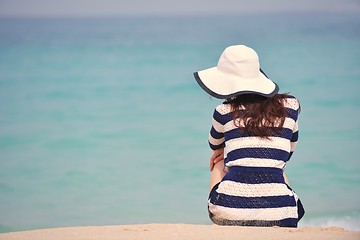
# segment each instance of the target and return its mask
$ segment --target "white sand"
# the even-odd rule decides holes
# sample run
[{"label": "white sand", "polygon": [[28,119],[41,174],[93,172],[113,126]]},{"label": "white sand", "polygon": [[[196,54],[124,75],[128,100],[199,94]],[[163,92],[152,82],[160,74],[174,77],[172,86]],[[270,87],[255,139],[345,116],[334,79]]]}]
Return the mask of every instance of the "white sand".
[{"label": "white sand", "polygon": [[314,240],[333,239],[360,240],[360,232],[348,231],[338,227],[306,227],[300,228],[260,227],[228,227],[212,225],[169,224],[145,224],[141,225],[100,226],[88,227],[76,227],[47,229],[27,231],[7,233],[0,234],[0,240],[89,240],[151,240],[157,240],[161,239],[168,240],[186,240],[190,239],[199,240],[240,239],[253,240],[277,240],[281,239],[298,240]]}]

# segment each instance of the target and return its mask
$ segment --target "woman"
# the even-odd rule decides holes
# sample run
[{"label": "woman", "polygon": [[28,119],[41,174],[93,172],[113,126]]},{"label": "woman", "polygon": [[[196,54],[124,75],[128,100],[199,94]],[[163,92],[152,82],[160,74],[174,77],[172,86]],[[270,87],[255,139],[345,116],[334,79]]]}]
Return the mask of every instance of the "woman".
[{"label": "woman", "polygon": [[243,45],[237,45],[226,48],[222,54],[216,67],[194,73],[195,78],[201,87],[210,95],[222,99],[227,99],[224,103],[216,107],[213,116],[212,126],[209,137],[209,144],[214,153],[210,160],[211,179],[208,206],[210,219],[216,224],[224,225],[297,227],[298,222],[304,214],[304,210],[298,197],[290,188],[286,177],[283,171],[295,148],[298,138],[298,126],[297,122],[300,109],[299,101],[294,97],[286,94],[278,94],[278,86],[261,71],[257,53],[252,49]]}]

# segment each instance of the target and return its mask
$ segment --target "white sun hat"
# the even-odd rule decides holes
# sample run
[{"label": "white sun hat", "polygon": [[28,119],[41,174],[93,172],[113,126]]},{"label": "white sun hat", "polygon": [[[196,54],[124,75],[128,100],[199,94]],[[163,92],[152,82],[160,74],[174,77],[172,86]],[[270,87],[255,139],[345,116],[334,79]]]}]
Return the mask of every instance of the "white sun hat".
[{"label": "white sun hat", "polygon": [[243,94],[258,94],[266,97],[270,97],[276,94],[279,90],[278,85],[267,77],[264,72],[260,69],[259,58],[257,54],[253,49],[243,45],[234,45],[226,48],[220,57],[217,66],[194,73],[194,76],[199,85],[209,94],[214,97],[222,99],[226,99],[232,97]]}]

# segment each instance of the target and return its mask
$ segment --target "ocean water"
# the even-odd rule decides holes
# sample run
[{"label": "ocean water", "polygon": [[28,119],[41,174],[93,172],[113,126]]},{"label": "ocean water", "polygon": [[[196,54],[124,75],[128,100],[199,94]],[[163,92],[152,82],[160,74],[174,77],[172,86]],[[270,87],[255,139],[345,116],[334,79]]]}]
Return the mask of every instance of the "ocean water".
[{"label": "ocean water", "polygon": [[358,152],[360,141],[359,117],[360,113],[360,14],[296,13],[292,14],[233,16],[137,17],[97,19],[0,19],[0,232],[30,229],[72,226],[153,223],[183,223],[210,224],[207,214],[207,200],[209,176],[208,164],[211,154],[207,142],[213,108],[222,101],[207,96],[192,78],[192,72],[214,66],[224,48],[233,44],[245,44],[257,50],[262,67],[269,77],[278,83],[282,92],[289,92],[300,99],[302,109],[300,120],[300,139],[296,151],[286,169],[290,182],[305,206],[306,214],[300,225],[337,226],[360,231],[360,168]]}]

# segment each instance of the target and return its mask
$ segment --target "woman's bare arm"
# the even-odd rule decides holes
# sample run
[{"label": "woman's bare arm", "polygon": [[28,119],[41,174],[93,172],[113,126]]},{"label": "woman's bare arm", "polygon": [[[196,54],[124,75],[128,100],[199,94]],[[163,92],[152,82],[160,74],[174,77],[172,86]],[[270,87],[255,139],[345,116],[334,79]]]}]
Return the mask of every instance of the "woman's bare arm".
[{"label": "woman's bare arm", "polygon": [[283,172],[283,176],[286,184],[290,186],[288,179],[285,173],[286,172]]},{"label": "woman's bare arm", "polygon": [[216,163],[221,161],[224,160],[224,149],[222,148],[220,149],[214,150],[213,153],[212,157],[210,159],[210,171],[212,171],[214,167],[214,166]]}]

